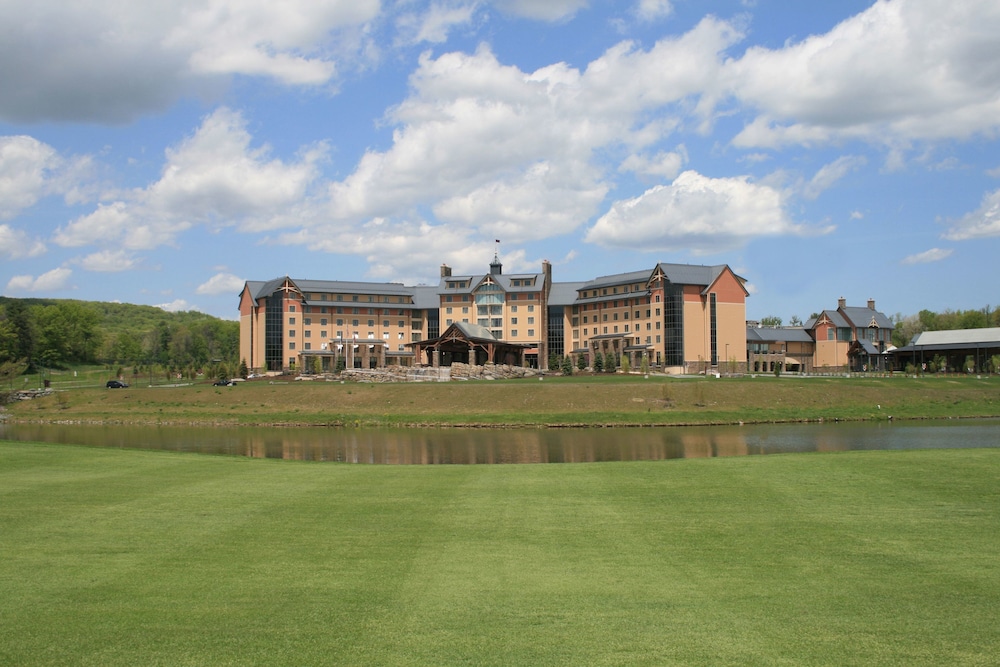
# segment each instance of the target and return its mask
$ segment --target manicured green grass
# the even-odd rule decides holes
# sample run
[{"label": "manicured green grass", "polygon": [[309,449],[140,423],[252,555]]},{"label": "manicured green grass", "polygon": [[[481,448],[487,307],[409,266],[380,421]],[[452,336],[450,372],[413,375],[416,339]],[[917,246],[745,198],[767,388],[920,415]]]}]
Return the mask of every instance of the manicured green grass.
[{"label": "manicured green grass", "polygon": [[1000,647],[1000,449],[820,454],[612,464],[487,466],[353,466],[2,442],[0,451],[0,665],[993,665]]},{"label": "manicured green grass", "polygon": [[544,381],[531,380],[401,384],[364,384],[314,381],[282,383],[255,381],[222,388],[204,384],[171,388],[134,386],[124,390],[76,389],[8,407],[13,419],[47,421],[83,420],[96,422],[246,424],[317,424],[385,426],[446,425],[532,426],[537,425],[658,425],[787,421],[904,419],[1000,416],[1000,377],[776,378],[772,377],[705,379],[609,375],[603,376],[546,377]]}]

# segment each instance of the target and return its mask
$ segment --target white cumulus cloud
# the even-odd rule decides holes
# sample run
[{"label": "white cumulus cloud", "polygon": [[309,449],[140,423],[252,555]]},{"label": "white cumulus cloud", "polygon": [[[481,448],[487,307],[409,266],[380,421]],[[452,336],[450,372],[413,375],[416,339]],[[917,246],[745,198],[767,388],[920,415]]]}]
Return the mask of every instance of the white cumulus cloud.
[{"label": "white cumulus cloud", "polygon": [[20,275],[14,276],[9,280],[5,290],[6,295],[35,292],[50,292],[63,290],[69,287],[69,280],[72,275],[72,270],[64,267],[60,267],[49,271],[36,277],[29,275]]},{"label": "white cumulus cloud", "polygon": [[6,224],[0,224],[0,255],[10,259],[15,259],[35,257],[43,254],[46,250],[45,244],[39,240],[31,237],[22,230],[14,228]]},{"label": "white cumulus cloud", "polygon": [[205,295],[236,294],[243,288],[245,281],[237,276],[230,273],[220,272],[213,276],[207,281],[196,288],[196,293]]},{"label": "white cumulus cloud", "polygon": [[379,0],[289,0],[280,3],[237,0],[148,0],[138,3],[123,3],[110,0],[76,3],[53,0],[36,0],[29,4],[6,2],[0,4],[0,90],[0,118],[17,121],[60,120],[110,122],[125,122],[147,112],[165,109],[182,95],[217,89],[231,75],[261,76],[289,85],[324,85],[336,75],[338,57],[354,57],[362,48],[357,35],[364,35],[363,26],[380,15]]},{"label": "white cumulus cloud", "polygon": [[254,148],[242,115],[222,107],[206,118],[195,134],[167,151],[165,164],[160,179],[147,187],[127,192],[122,200],[100,204],[96,210],[78,218],[56,231],[54,241],[67,248],[95,244],[110,244],[132,250],[149,249],[174,243],[178,235],[195,225],[217,226],[239,225],[242,230],[269,229],[287,224],[289,220],[301,221],[298,211],[306,197],[308,188],[317,175],[317,163],[326,153],[322,144],[305,148],[294,164],[272,159],[266,146]]},{"label": "white cumulus cloud", "polygon": [[985,195],[979,208],[967,214],[960,219],[953,222],[950,228],[943,236],[948,240],[966,240],[1000,236],[1000,189]]},{"label": "white cumulus cloud", "polygon": [[725,67],[726,88],[741,103],[760,112],[734,140],[739,147],[779,147],[791,144],[813,145],[840,139],[858,138],[895,147],[913,140],[965,139],[980,133],[993,134],[1000,128],[1000,40],[995,39],[1000,27],[1000,5],[992,0],[879,0],[866,10],[840,23],[832,30],[777,49],[753,47]]},{"label": "white cumulus cloud", "polygon": [[828,232],[830,228],[813,230],[792,222],[787,215],[782,192],[772,187],[753,183],[746,177],[710,178],[693,171],[685,171],[669,186],[657,186],[634,198],[616,202],[587,232],[586,241],[600,245],[630,248],[647,251],[662,251],[686,249],[701,253],[712,253],[736,248],[755,238],[782,235],[799,235]]},{"label": "white cumulus cloud", "polygon": [[904,265],[912,265],[930,263],[940,261],[952,255],[953,251],[952,249],[933,248],[923,252],[908,256],[900,262]]}]

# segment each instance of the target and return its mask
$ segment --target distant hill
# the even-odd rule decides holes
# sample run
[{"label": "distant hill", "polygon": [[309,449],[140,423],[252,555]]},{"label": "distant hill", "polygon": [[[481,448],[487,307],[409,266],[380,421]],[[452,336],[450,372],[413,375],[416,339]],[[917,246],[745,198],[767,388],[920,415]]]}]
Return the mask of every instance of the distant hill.
[{"label": "distant hill", "polygon": [[24,358],[50,366],[91,362],[132,364],[150,362],[177,367],[199,366],[216,359],[238,364],[239,324],[197,311],[169,312],[155,306],[67,299],[25,298],[0,297],[0,360]]}]

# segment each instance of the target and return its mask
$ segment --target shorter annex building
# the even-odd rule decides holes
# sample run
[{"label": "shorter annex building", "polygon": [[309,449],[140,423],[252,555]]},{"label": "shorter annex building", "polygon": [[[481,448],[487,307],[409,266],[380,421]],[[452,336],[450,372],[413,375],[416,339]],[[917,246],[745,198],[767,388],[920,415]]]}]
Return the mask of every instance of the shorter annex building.
[{"label": "shorter annex building", "polygon": [[759,327],[749,326],[747,330],[747,366],[748,372],[758,373],[791,372],[811,373],[813,369],[815,350],[815,342],[809,332],[801,327]]},{"label": "shorter annex building", "polygon": [[909,368],[923,372],[929,371],[933,363],[935,370],[970,373],[1000,371],[1000,328],[990,328],[929,331],[917,334],[909,344],[890,351],[894,366],[898,370],[905,370]]},{"label": "shorter annex building", "polygon": [[749,372],[778,372],[824,373],[850,371],[855,372],[882,372],[893,369],[891,360],[893,323],[885,314],[877,310],[873,299],[869,299],[865,307],[848,306],[845,298],[841,297],[836,310],[825,310],[810,319],[801,327],[761,327],[753,323],[747,323],[747,364]]}]

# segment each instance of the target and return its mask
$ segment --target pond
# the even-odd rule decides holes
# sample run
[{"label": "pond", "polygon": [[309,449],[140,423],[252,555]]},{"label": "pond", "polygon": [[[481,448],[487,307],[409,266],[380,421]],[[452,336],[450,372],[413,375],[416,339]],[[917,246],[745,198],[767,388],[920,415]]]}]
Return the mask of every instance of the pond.
[{"label": "pond", "polygon": [[639,428],[470,429],[466,428],[410,429],[275,428],[261,427],[215,428],[211,427],[0,424],[0,440],[49,442],[100,447],[162,450],[276,459],[378,464],[472,464],[559,463],[650,460],[857,450],[976,448],[1000,446],[1000,420],[951,420],[897,423],[869,422]]}]

